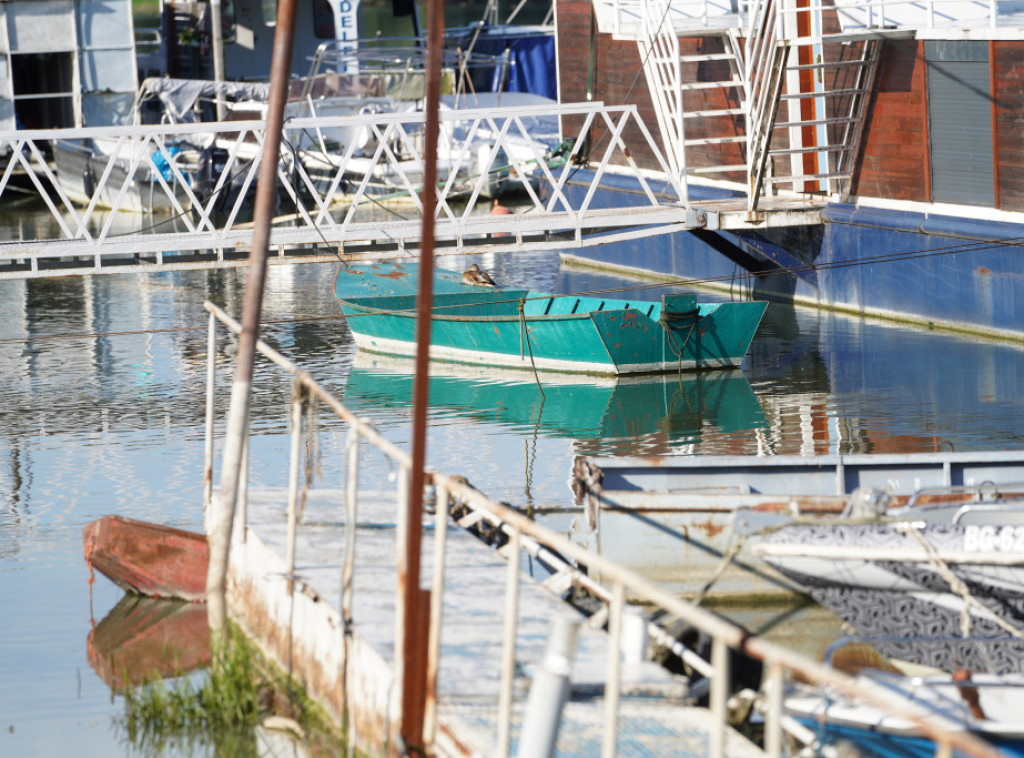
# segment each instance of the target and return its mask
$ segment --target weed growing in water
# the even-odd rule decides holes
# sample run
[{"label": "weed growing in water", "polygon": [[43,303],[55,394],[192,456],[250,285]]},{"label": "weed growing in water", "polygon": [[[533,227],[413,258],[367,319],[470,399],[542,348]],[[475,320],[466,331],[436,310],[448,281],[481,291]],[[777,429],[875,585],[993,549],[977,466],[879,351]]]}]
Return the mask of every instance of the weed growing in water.
[{"label": "weed growing in water", "polygon": [[291,687],[286,677],[274,674],[259,652],[238,632],[233,629],[224,642],[213,646],[211,667],[205,676],[176,678],[170,685],[160,678],[141,686],[128,688],[125,693],[125,713],[121,724],[129,741],[145,753],[161,754],[172,745],[191,753],[199,746],[212,747],[214,755],[253,756],[257,755],[256,728],[268,716],[284,716],[302,724],[305,733],[313,732],[315,743],[333,742],[326,717],[300,692]]}]

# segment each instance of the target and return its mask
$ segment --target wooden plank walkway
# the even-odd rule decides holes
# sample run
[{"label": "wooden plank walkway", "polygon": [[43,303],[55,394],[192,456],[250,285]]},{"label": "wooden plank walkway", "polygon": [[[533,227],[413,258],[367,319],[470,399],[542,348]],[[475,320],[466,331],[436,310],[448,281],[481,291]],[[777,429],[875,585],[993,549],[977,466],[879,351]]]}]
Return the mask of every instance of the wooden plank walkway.
[{"label": "wooden plank walkway", "polygon": [[[394,664],[396,579],[396,507],[393,493],[360,491],[357,521],[351,637],[346,639],[341,626],[341,583],[346,529],[343,491],[323,489],[309,492],[296,542],[296,585],[290,595],[284,560],[287,545],[286,490],[263,489],[249,493],[245,539],[232,547],[228,600],[235,619],[337,717],[347,704],[358,748],[377,755],[384,747],[379,741],[396,715]],[[500,553],[449,521],[438,689],[438,755],[496,755],[496,743],[506,562]],[[707,756],[713,718],[707,710],[685,705],[686,683],[651,662],[623,663],[618,754],[633,756]],[[605,722],[604,679],[607,662],[607,634],[583,624],[580,628],[572,674],[573,696],[565,708],[557,748],[558,756],[600,756]],[[551,619],[560,614],[579,614],[524,573],[521,577],[516,644],[516,674],[510,754],[515,755],[531,670],[542,661]],[[738,733],[727,729],[724,754],[738,757],[764,754]],[[433,528],[424,529],[422,583],[429,583],[434,549]]]}]

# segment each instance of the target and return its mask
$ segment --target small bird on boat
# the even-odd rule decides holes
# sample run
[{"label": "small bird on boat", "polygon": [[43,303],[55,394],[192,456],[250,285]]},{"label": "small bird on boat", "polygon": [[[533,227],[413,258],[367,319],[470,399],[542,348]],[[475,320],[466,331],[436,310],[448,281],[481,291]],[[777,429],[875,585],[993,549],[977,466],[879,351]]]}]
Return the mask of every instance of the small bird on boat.
[{"label": "small bird on boat", "polygon": [[462,275],[462,282],[466,284],[480,286],[497,287],[496,283],[488,273],[479,268],[478,264],[471,264]]}]

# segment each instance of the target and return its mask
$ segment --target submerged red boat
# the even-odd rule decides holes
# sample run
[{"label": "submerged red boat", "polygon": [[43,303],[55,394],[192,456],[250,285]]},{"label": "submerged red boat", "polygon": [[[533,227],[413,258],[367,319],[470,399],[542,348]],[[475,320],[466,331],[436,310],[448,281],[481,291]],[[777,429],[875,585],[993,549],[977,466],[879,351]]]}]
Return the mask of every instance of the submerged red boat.
[{"label": "submerged red boat", "polygon": [[127,592],[159,598],[175,598],[192,601],[204,601],[206,596],[206,580],[209,552],[205,536],[167,526],[134,520],[109,514],[83,527],[83,541],[86,562]]}]

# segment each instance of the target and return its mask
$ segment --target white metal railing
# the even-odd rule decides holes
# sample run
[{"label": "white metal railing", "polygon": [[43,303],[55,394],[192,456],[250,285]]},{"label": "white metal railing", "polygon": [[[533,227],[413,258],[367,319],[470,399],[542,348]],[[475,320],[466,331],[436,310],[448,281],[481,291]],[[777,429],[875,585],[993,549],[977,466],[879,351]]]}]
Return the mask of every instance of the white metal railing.
[{"label": "white metal railing", "polygon": [[[1024,15],[1024,4],[1016,1],[994,0],[835,0],[834,7],[843,32],[871,29],[951,29],[1019,27]],[[703,30],[715,33],[728,28],[749,29],[758,5],[762,4],[762,0],[741,0],[735,3],[724,0],[672,0],[666,17],[668,24],[679,33],[700,34]],[[624,39],[636,39],[643,31],[643,0],[592,0],[599,31]]]},{"label": "white metal railing", "polygon": [[[450,498],[473,510],[479,519],[505,532],[509,539],[509,579],[506,587],[503,650],[497,665],[501,671],[501,688],[496,704],[496,755],[507,755],[515,693],[513,682],[515,667],[519,550],[544,559],[552,570],[570,572],[573,579],[607,604],[609,633],[615,636],[621,627],[625,594],[654,609],[659,609],[710,636],[713,641],[710,663],[689,651],[681,651],[689,664],[710,679],[710,744],[708,756],[723,757],[727,716],[728,648],[740,649],[767,664],[765,746],[771,756],[783,755],[783,689],[787,672],[883,708],[891,715],[906,717],[937,743],[937,755],[951,755],[953,748],[975,758],[996,758],[1000,753],[986,743],[888,689],[870,686],[785,648],[754,637],[724,619],[668,593],[650,581],[582,547],[467,485],[463,478],[435,472],[426,477],[435,487],[433,572],[423,579],[432,585],[428,638],[426,682],[436,684],[442,653],[440,624],[445,590],[444,573]],[[303,392],[293,392],[284,414],[292,419],[293,452],[301,439],[305,405],[314,397],[348,427],[345,503],[349,528],[342,577],[341,623],[352,628],[352,579],[355,569],[354,531],[358,512],[359,449],[366,442],[384,455],[399,472],[396,484],[396,565],[403,565],[408,527],[404,495],[412,463],[409,455],[379,434],[373,426],[350,411],[312,377],[260,340],[256,350],[285,372]],[[616,755],[620,673],[619,655],[607,657],[604,758]],[[295,504],[298,500],[300,455],[292,454],[289,478],[289,509],[281,516],[287,522],[289,573],[294,569],[295,539],[302,526]],[[207,486],[205,507],[210,505],[213,474],[215,372],[210,368],[207,380],[206,450],[205,479]],[[210,314],[208,357],[214,363],[218,321],[237,335],[241,325],[215,305],[205,303]],[[435,733],[436,692],[428,690],[425,733],[428,746]],[[396,587],[396,614],[405,619],[402,573]],[[402,651],[402,634],[423,635],[423,629],[402,629],[400,624],[394,650]],[[587,573],[599,574],[607,584],[598,586]]]},{"label": "white metal railing", "polygon": [[670,3],[666,0],[642,0],[641,8],[644,30],[639,39],[639,49],[648,86],[655,104],[655,112],[664,139],[666,155],[671,166],[674,176],[684,183],[686,179],[684,112],[679,40],[668,17]]},{"label": "white metal railing", "polygon": [[[0,274],[38,275],[49,261],[71,256],[101,272],[106,260],[149,254],[165,261],[172,252],[247,249],[253,232],[245,213],[263,156],[264,122],[244,121],[0,133],[0,202],[25,195],[14,183],[18,173],[40,197],[54,220],[48,239],[0,241]],[[593,104],[441,111],[436,214],[437,236],[459,250],[493,241],[502,249],[583,245],[587,230],[689,224],[697,215],[687,211],[685,184],[670,170],[656,142],[633,107]],[[330,244],[342,255],[354,255],[346,246],[389,246],[388,252],[417,248],[420,230],[424,113],[386,113],[288,120],[278,164],[279,195],[287,218],[273,227],[272,247]],[[640,179],[642,202],[627,209],[602,207],[593,200],[598,181],[617,164]],[[52,140],[101,143],[104,154],[89,164],[69,162],[67,170],[46,160]],[[499,180],[519,189],[524,200],[515,214],[488,216],[483,202]],[[530,135],[533,120],[544,116],[561,118],[564,141],[556,153]],[[631,156],[641,151],[652,155],[669,188],[656,190]],[[588,162],[598,175],[588,191],[573,197],[568,188],[579,163]],[[405,203],[400,218],[367,220],[366,211],[400,199]],[[361,133],[342,147],[332,144],[332,135]],[[164,208],[164,215],[134,212],[138,206]],[[570,135],[564,132],[570,122],[579,125]],[[557,244],[544,238],[561,234]]]}]

